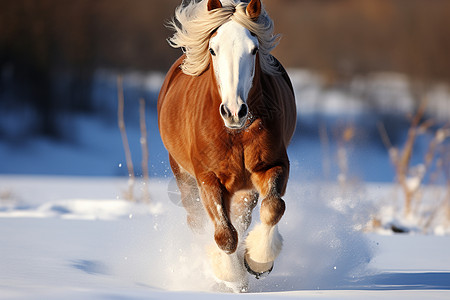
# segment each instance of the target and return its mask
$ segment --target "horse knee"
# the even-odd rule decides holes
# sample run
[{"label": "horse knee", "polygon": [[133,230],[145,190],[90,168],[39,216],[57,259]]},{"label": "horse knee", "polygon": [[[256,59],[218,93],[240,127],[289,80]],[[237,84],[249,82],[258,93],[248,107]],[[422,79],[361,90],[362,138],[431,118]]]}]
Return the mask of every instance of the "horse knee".
[{"label": "horse knee", "polygon": [[234,225],[229,224],[228,226],[224,227],[216,227],[214,236],[216,243],[221,250],[222,250],[227,254],[231,254],[235,252],[237,248],[238,242],[238,234],[236,230],[233,226]]},{"label": "horse knee", "polygon": [[263,200],[261,204],[260,215],[261,222],[268,225],[273,226],[277,224],[283,215],[285,211],[285,201],[280,198],[275,197],[267,198]]},{"label": "horse knee", "polygon": [[235,194],[231,202],[231,215],[232,223],[238,231],[240,235],[244,233],[248,228],[251,222],[252,218],[252,212],[258,201],[259,194],[255,191],[247,192],[239,192]]}]

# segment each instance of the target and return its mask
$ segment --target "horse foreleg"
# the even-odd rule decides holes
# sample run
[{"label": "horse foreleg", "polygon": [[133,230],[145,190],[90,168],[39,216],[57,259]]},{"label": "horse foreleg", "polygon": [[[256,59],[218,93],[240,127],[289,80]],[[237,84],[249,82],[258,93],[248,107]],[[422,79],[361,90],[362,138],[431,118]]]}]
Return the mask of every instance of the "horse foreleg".
[{"label": "horse foreleg", "polygon": [[181,201],[187,213],[187,222],[189,226],[194,232],[201,233],[203,232],[206,215],[204,211],[203,204],[201,203],[200,196],[197,184],[195,178],[181,168],[175,160],[169,155],[169,161],[176,180],[179,189],[181,194]]},{"label": "horse foreleg", "polygon": [[236,192],[231,201],[231,216],[233,225],[235,226],[240,236],[245,233],[251,223],[252,219],[252,212],[258,201],[259,195],[257,191],[253,190],[246,190],[242,191]]},{"label": "horse foreleg", "polygon": [[233,291],[237,292],[246,290],[248,284],[248,280],[243,261],[243,251],[236,251],[238,247],[238,234],[235,228],[230,221],[230,201],[231,197],[215,176],[210,176],[199,180],[199,184],[204,205],[214,225],[215,231],[214,235],[215,241],[215,245],[211,245],[207,250],[213,272],[217,278],[232,285]]},{"label": "horse foreleg", "polygon": [[218,178],[213,175],[209,175],[199,179],[199,184],[201,192],[203,204],[214,225],[215,231],[214,235],[215,241],[218,247],[227,254],[231,254],[236,251],[238,243],[238,235],[236,230],[230,220],[230,196],[227,190],[223,187]]},{"label": "horse foreleg", "polygon": [[261,224],[258,224],[249,234],[246,239],[246,244],[245,263],[248,271],[258,278],[263,275],[268,274],[273,268],[274,261],[281,251],[283,241],[278,229],[277,225],[284,213],[285,209],[285,203],[281,198],[285,191],[287,180],[287,168],[276,166],[264,172],[257,172],[252,175],[252,181],[259,191],[263,199],[261,204],[260,215]]}]

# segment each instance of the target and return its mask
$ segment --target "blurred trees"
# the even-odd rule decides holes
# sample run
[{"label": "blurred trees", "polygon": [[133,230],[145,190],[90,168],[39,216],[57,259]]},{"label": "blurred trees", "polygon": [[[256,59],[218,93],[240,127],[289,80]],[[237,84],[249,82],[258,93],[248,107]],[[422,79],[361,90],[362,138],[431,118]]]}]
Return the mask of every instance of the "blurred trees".
[{"label": "blurred trees", "polygon": [[[62,111],[88,111],[92,109],[90,99],[92,75],[97,68],[156,70],[166,71],[181,52],[169,47],[165,41],[171,32],[164,27],[164,22],[172,16],[175,8],[182,0],[78,0],[74,1],[56,0],[0,0],[0,113],[10,107],[23,105],[33,107],[37,113],[35,131],[53,136],[57,135],[56,116]],[[401,72],[422,80],[450,80],[450,1],[439,0],[264,0],[266,7],[275,22],[275,30],[283,34],[283,38],[275,53],[286,66],[314,69],[332,74],[338,78],[350,77],[375,71],[392,71]]]},{"label": "blurred trees", "polygon": [[169,49],[165,40],[169,33],[164,26],[164,22],[171,17],[178,1],[160,1],[134,0],[130,1],[110,0],[80,0],[72,1],[50,0],[0,0],[1,7],[0,12],[0,113],[19,107],[28,107],[36,113],[32,114],[36,119],[30,122],[30,129],[35,132],[55,137],[59,136],[58,119],[64,111],[79,111],[86,112],[91,110],[91,88],[93,72],[98,68],[133,69],[143,70],[168,68],[179,51]]},{"label": "blurred trees", "polygon": [[450,1],[441,0],[278,0],[276,1],[265,1],[267,9],[274,19],[276,30],[284,35],[280,45],[275,51],[288,66],[315,69],[330,72],[339,77],[352,76],[377,71],[389,71],[400,72],[421,80],[450,80]]}]

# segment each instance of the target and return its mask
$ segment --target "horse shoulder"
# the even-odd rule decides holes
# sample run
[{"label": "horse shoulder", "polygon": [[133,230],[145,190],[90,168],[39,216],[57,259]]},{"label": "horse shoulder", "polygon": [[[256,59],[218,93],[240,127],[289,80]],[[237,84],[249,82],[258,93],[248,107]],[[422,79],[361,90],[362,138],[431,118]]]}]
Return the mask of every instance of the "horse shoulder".
[{"label": "horse shoulder", "polygon": [[[211,94],[210,82],[208,70],[200,76],[192,76],[184,74],[180,67],[184,57],[185,56],[181,56],[168,72],[164,83],[161,89],[158,101],[158,114],[160,131],[161,137],[165,146],[175,161],[192,175],[197,175],[197,173],[208,172],[208,167],[212,164],[209,160],[214,159],[218,162],[223,156],[223,152],[220,158],[214,158],[218,149],[212,146],[212,141],[216,140],[223,126],[219,114],[219,97],[215,94]],[[211,112],[217,111],[217,118],[211,118]]]},{"label": "horse shoulder", "polygon": [[184,59],[184,54],[174,63],[167,73],[159,94],[157,107],[158,115],[158,122],[160,134],[165,146],[175,161],[185,169],[193,169],[187,165],[186,152],[188,138],[184,132],[185,125],[181,124],[187,120],[180,113],[184,112],[182,98],[183,88],[188,80],[188,76],[183,73],[180,66]]},{"label": "horse shoulder", "polygon": [[286,151],[296,127],[296,109],[294,91],[289,76],[281,64],[276,60],[280,73],[274,75],[262,73],[260,78],[262,93],[255,93],[256,97],[264,97],[260,100],[255,100],[255,108],[259,116],[246,131],[245,163],[247,168],[251,171],[268,168],[275,165],[283,165],[285,166],[289,164]]}]

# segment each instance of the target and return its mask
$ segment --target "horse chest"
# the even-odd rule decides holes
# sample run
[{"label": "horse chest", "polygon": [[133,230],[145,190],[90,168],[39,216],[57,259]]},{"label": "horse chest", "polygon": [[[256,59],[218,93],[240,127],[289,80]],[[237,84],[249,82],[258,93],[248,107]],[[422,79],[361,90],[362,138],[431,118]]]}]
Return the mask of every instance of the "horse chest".
[{"label": "horse chest", "polygon": [[216,174],[220,181],[230,192],[239,190],[252,188],[251,178],[252,170],[259,166],[271,164],[271,159],[268,154],[271,150],[267,148],[269,138],[267,132],[262,131],[260,125],[255,125],[256,133],[253,127],[240,134],[233,137],[217,137],[216,142],[212,144],[210,152],[214,153],[214,159],[210,161],[209,170]]},{"label": "horse chest", "polygon": [[205,164],[208,160],[208,165],[206,167],[216,175],[224,185],[230,184],[234,185],[234,182],[241,182],[246,180],[247,174],[245,166],[244,147],[240,142],[230,138],[227,136],[223,137],[216,137],[215,141],[211,143],[208,150],[209,154],[205,161]]}]

